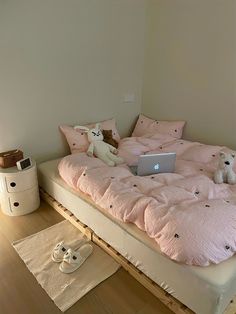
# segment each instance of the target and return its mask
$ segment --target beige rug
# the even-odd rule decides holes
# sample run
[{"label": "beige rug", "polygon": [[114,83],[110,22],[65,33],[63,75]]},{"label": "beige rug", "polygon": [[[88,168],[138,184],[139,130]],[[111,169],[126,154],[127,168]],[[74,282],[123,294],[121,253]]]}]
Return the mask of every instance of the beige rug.
[{"label": "beige rug", "polygon": [[55,303],[61,311],[65,311],[70,307],[89,291],[113,274],[118,270],[119,264],[97,246],[92,243],[94,249],[92,254],[90,256],[78,270],[71,274],[64,274],[59,271],[59,263],[54,263],[51,259],[50,255],[52,250],[57,243],[63,240],[72,247],[76,247],[76,243],[81,239],[87,240],[80,231],[67,221],[62,221],[62,222],[40,232],[20,240],[13,243],[15,249],[30,271],[36,278],[39,283],[49,296]]}]

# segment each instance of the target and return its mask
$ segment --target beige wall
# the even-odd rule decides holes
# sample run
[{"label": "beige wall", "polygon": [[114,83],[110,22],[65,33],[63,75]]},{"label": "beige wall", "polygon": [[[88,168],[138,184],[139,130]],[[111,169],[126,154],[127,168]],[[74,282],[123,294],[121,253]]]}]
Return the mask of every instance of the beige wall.
[{"label": "beige wall", "polygon": [[[8,0],[0,0],[0,151],[20,147],[24,150],[25,154],[34,155],[39,161],[64,154],[65,147],[57,128],[60,123],[75,124],[101,120],[112,117],[117,118],[118,128],[122,135],[126,135],[131,125],[141,108],[141,100],[144,54],[144,40],[146,0]],[[127,93],[134,93],[136,97],[135,103],[130,104],[123,103],[123,96]]]},{"label": "beige wall", "polygon": [[236,0],[150,0],[148,11],[147,49],[146,54],[142,112],[157,119],[185,119],[187,123],[185,138],[203,141],[207,143],[226,144],[236,149]]},{"label": "beige wall", "polygon": [[[115,117],[118,123],[118,128],[122,135],[127,135],[131,125],[140,111],[157,119],[185,119],[188,124],[184,137],[209,143],[225,144],[236,149],[236,0],[149,0],[149,5],[146,13],[146,0],[8,0],[0,0],[0,151],[20,147],[28,154],[42,160],[65,154],[66,145],[57,128],[60,123],[74,124],[100,120]],[[136,98],[134,103],[128,104],[123,102],[123,95],[134,93]],[[146,17],[148,22],[145,35]],[[143,102],[141,110],[141,97]]]}]

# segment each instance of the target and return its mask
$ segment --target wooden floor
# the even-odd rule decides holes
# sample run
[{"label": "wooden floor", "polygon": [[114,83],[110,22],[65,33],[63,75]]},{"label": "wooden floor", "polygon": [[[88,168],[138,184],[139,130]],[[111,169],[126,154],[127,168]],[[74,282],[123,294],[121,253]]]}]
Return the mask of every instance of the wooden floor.
[{"label": "wooden floor", "polygon": [[[61,313],[38,283],[34,277],[28,270],[11,245],[13,241],[30,235],[46,228],[61,221],[62,217],[46,203],[42,202],[41,207],[35,212],[26,216],[16,217],[10,217],[3,215],[0,210],[0,314],[57,314]],[[159,301],[148,291],[125,271],[121,268],[119,271],[92,290],[66,312],[68,314],[155,314],[174,314]]]}]

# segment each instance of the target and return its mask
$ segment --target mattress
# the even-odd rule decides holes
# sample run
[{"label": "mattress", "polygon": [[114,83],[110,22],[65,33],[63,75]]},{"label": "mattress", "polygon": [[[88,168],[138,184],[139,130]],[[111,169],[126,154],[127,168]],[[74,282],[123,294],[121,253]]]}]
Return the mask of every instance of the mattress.
[{"label": "mattress", "polygon": [[206,267],[189,266],[177,263],[171,260],[160,252],[157,243],[146,235],[146,233],[138,229],[135,225],[119,221],[108,213],[99,208],[93,203],[87,200],[83,193],[76,191],[71,188],[60,178],[57,168],[60,160],[53,160],[38,165],[39,181],[40,186],[61,204],[68,209],[81,221],[87,225],[100,237],[114,248],[122,255],[151,279],[181,302],[197,313],[202,314],[216,314],[223,313],[230,301],[236,293],[236,256],[233,257],[217,265],[213,265]]}]

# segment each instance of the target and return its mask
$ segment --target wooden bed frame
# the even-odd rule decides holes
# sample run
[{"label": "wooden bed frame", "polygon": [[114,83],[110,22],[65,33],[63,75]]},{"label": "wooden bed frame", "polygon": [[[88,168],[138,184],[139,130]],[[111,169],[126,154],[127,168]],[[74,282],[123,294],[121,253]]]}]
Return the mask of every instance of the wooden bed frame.
[{"label": "wooden bed frame", "polygon": [[[40,194],[42,199],[44,200],[60,214],[69,221],[84,234],[93,242],[100,247],[111,256],[132,276],[138,281],[172,311],[177,314],[194,314],[194,312],[160,287],[154,281],[150,279],[142,272],[138,269],[131,263],[125,259],[122,255],[94,233],[94,231],[84,224],[74,216],[74,214],[67,209],[61,204],[57,202],[54,198],[41,188],[40,189]],[[224,314],[236,314],[236,297],[231,301]]]}]

